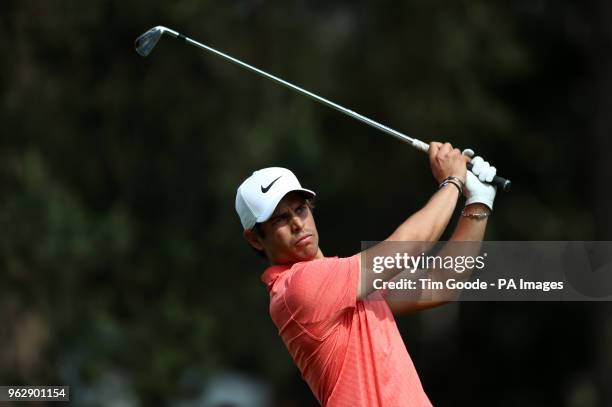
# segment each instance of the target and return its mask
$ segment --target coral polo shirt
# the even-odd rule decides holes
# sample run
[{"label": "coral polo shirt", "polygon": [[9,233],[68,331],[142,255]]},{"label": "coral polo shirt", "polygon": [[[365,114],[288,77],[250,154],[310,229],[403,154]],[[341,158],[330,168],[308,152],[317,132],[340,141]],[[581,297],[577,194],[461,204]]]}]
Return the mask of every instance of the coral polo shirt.
[{"label": "coral polo shirt", "polygon": [[357,301],[357,287],[360,274],[358,255],[347,258],[323,258],[291,265],[271,266],[262,274],[262,280],[267,286],[270,297],[270,313],[282,339],[305,380],[322,406],[334,407],[379,406],[432,406],[422,387],[417,373],[398,330],[390,309],[379,293],[374,293],[364,301]]}]

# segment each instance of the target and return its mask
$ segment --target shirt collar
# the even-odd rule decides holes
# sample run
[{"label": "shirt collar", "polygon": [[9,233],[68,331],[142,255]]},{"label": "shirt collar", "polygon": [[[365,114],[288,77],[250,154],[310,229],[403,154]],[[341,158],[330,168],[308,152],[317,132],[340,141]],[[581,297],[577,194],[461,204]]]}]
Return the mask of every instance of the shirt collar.
[{"label": "shirt collar", "polygon": [[270,288],[270,287],[276,280],[281,274],[292,267],[292,265],[274,265],[267,268],[261,276],[261,280]]}]

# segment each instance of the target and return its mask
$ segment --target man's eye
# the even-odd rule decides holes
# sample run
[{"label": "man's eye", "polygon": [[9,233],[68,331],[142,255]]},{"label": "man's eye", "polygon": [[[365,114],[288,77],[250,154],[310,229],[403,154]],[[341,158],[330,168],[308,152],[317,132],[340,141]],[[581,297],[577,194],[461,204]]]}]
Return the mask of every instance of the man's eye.
[{"label": "man's eye", "polygon": [[296,210],[296,212],[301,213],[305,211],[306,207],[306,205],[304,204],[300,205]]},{"label": "man's eye", "polygon": [[289,218],[289,216],[287,215],[281,215],[276,217],[272,219],[272,224],[277,226],[280,225],[281,225],[286,222]]}]

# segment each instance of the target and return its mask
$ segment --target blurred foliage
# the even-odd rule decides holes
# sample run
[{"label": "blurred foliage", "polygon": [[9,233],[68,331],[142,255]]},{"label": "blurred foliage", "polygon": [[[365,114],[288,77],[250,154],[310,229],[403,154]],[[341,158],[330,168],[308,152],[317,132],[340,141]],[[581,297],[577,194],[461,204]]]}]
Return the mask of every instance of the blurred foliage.
[{"label": "blurred foliage", "polygon": [[[189,394],[192,373],[204,380],[219,369],[234,369],[266,379],[283,405],[311,405],[313,401],[267,315],[267,294],[258,277],[265,266],[246,246],[233,208],[236,186],[255,169],[278,164],[295,170],[304,185],[318,191],[317,221],[326,255],[349,255],[359,250],[361,240],[381,240],[429,198],[435,187],[425,156],[364,125],[182,43],[163,38],[149,58],[142,59],[132,50],[135,37],[156,24],[166,25],[399,130],[424,140],[442,140],[478,151],[515,183],[513,192],[499,195],[488,236],[490,240],[607,240],[612,230],[608,184],[612,95],[610,8],[606,1],[420,1],[265,2],[261,0],[148,2],[7,0],[0,5],[0,44],[5,59],[1,69],[0,204],[0,383],[67,383],[84,390],[109,371],[125,376],[143,405],[165,405]],[[462,304],[401,320],[400,327],[434,405],[573,406],[612,405],[612,395],[605,378],[612,364],[610,307],[598,304]],[[454,315],[449,329],[429,332],[446,315]]]}]

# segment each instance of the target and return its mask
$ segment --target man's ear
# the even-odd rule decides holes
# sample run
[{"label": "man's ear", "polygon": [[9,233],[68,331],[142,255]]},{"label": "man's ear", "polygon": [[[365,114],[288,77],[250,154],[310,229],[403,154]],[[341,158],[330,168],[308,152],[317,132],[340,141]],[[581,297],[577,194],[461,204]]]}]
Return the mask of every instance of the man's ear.
[{"label": "man's ear", "polygon": [[261,244],[261,239],[253,230],[249,229],[245,230],[244,229],[243,235],[244,237],[249,243],[252,246],[257,250],[262,251],[264,251],[264,247],[262,243]]}]

